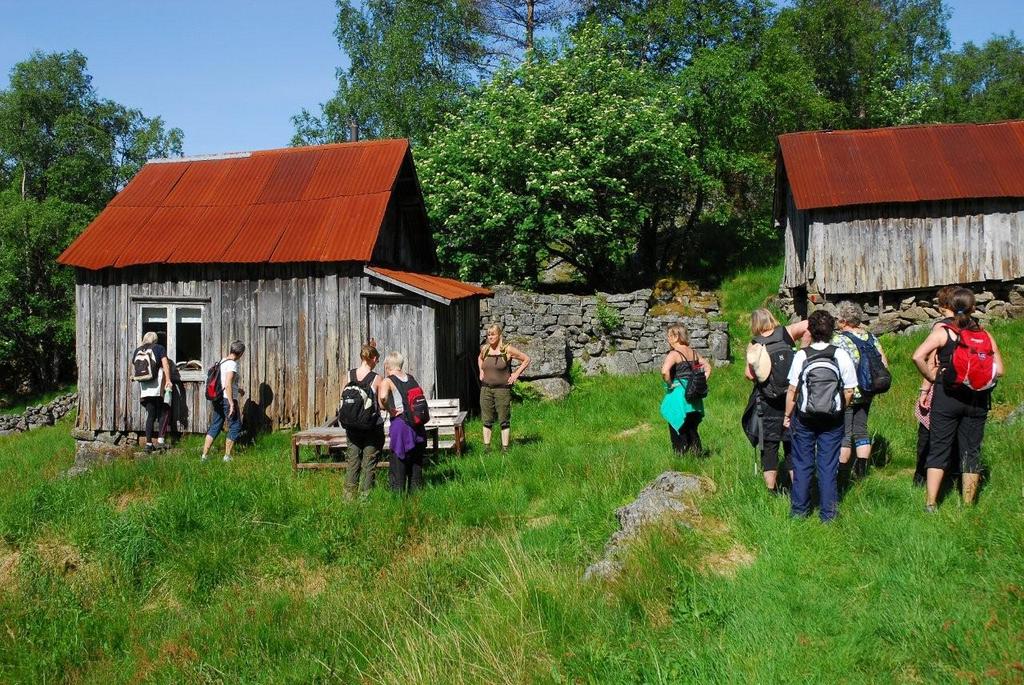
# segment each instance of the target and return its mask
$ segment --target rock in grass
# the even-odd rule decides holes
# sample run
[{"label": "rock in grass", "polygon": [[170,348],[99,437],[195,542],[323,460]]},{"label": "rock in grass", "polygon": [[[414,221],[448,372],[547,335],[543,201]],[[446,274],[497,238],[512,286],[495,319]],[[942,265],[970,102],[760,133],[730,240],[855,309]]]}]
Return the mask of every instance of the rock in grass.
[{"label": "rock in grass", "polygon": [[571,389],[570,383],[564,378],[545,378],[526,382],[537,390],[544,399],[553,400],[560,400],[566,397],[569,393]]},{"label": "rock in grass", "polygon": [[584,580],[595,578],[609,580],[615,578],[623,567],[619,558],[626,545],[648,526],[670,516],[679,516],[689,513],[698,513],[689,498],[705,492],[714,492],[715,486],[709,479],[691,474],[669,471],[663,473],[642,490],[633,502],[616,510],[616,516],[621,528],[611,535],[602,558],[587,568],[583,576]]}]

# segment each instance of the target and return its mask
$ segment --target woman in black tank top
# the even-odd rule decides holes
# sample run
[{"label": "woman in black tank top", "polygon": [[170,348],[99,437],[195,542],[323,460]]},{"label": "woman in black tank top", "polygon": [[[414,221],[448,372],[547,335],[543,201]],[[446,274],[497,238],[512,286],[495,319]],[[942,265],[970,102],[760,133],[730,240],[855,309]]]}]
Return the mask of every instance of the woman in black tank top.
[{"label": "woman in black tank top", "polygon": [[[958,288],[951,297],[950,305],[954,313],[953,324],[936,326],[914,353],[912,358],[923,378],[933,385],[934,391],[929,412],[930,425],[929,446],[926,461],[926,511],[934,512],[937,505],[937,498],[945,472],[949,467],[955,441],[962,471],[961,479],[964,504],[973,504],[980,481],[980,454],[985,424],[990,404],[991,390],[977,392],[961,387],[947,387],[939,377],[941,370],[949,367],[958,345],[960,331],[981,329],[973,318],[975,299],[973,292],[965,288]],[[1004,374],[1004,364],[995,339],[990,336],[993,353],[993,370],[997,378]],[[939,361],[936,365],[932,360],[933,356]]]},{"label": "woman in black tank top", "polygon": [[[779,482],[780,461],[778,447],[782,447],[783,455],[781,466],[784,481],[787,474],[792,483],[791,443],[788,431],[783,426],[785,407],[785,392],[788,388],[788,380],[778,397],[770,398],[758,381],[755,369],[748,363],[745,367],[745,377],[753,383],[747,409],[754,412],[760,423],[761,436],[756,448],[759,454],[765,486],[772,494],[783,495],[787,493],[788,485]],[[752,343],[764,344],[769,353],[780,340],[792,350],[806,335],[808,325],[806,320],[785,326],[781,325],[773,314],[765,307],[751,312],[751,323]],[[777,372],[773,369],[772,376],[766,382],[771,383]],[[788,373],[788,366],[783,373]]]}]

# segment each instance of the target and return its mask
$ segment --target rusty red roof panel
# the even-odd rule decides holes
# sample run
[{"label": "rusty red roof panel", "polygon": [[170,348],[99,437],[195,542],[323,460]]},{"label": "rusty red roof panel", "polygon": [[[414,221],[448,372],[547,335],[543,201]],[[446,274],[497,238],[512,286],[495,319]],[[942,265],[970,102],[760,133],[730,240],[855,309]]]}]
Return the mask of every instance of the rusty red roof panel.
[{"label": "rusty red roof panel", "polygon": [[226,249],[220,261],[228,263],[245,263],[268,262],[293,216],[298,210],[298,202],[254,205],[244,224],[234,239]]},{"label": "rusty red roof panel", "polygon": [[212,205],[226,205],[247,206],[255,204],[265,187],[275,165],[275,159],[271,156],[252,156],[245,158],[223,160],[215,163],[225,165],[229,171],[212,186],[208,203]]},{"label": "rusty red roof panel", "polygon": [[[196,161],[188,163],[187,168],[169,194],[160,204],[164,206],[207,206],[211,204],[212,192],[228,175],[231,166],[225,163]],[[236,160],[223,160],[227,162]]]},{"label": "rusty red roof panel", "polygon": [[277,155],[274,169],[257,201],[260,204],[296,201],[302,199],[302,194],[309,182],[321,154],[318,150],[313,149]]},{"label": "rusty red roof panel", "polygon": [[780,154],[798,209],[806,209],[880,203],[1003,197],[1024,197],[1024,120],[987,124],[963,124],[912,126],[854,131],[826,131],[786,134],[779,137]]},{"label": "rusty red roof panel", "polygon": [[179,239],[166,259],[166,263],[185,264],[216,263],[221,261],[229,246],[235,239],[251,212],[252,207],[227,206],[213,206],[205,208],[205,213],[179,234]]},{"label": "rusty red roof panel", "polygon": [[173,163],[147,164],[142,168],[122,191],[111,200],[109,206],[160,206],[189,166],[189,162],[175,162]]},{"label": "rusty red roof panel", "polygon": [[297,203],[296,212],[290,216],[281,238],[269,259],[270,263],[307,262],[318,262],[323,251],[323,246],[334,221],[335,211],[334,204],[349,199],[324,199]]},{"label": "rusty red roof panel", "polygon": [[181,234],[188,231],[189,227],[199,222],[207,207],[158,207],[144,224],[142,230],[128,232],[120,255],[112,266],[119,268],[144,264],[165,263],[177,244],[177,240]]},{"label": "rusty red roof panel", "polygon": [[330,221],[319,260],[326,262],[351,260],[367,262],[371,259],[377,236],[360,229],[360,225],[381,225],[390,197],[389,191],[370,195],[360,195],[344,198],[334,198],[330,204],[331,210]]},{"label": "rusty red roof panel", "polygon": [[261,151],[147,164],[59,258],[60,263],[92,269],[150,263],[337,261],[369,261],[396,179],[410,148],[406,140],[384,140]]},{"label": "rusty red roof panel", "polygon": [[157,208],[153,207],[114,206],[108,205],[90,225],[86,231],[79,235],[58,259],[58,263],[92,269],[99,269],[111,266],[122,253],[126,243],[126,236],[134,236],[137,227],[143,227]]},{"label": "rusty red roof panel", "polygon": [[448,300],[456,300],[471,297],[489,297],[494,295],[492,290],[453,279],[437,276],[397,270],[376,266],[369,266],[366,271],[372,275],[378,275],[415,289],[429,293]]}]

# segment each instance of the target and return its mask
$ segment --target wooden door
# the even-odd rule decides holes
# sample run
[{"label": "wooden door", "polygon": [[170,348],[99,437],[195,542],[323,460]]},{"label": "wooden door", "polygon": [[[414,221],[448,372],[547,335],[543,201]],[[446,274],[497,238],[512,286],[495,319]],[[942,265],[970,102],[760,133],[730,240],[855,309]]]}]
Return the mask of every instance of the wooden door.
[{"label": "wooden door", "polygon": [[366,300],[367,339],[372,338],[376,340],[377,348],[381,353],[382,365],[378,370],[383,374],[383,359],[390,351],[400,351],[405,358],[405,370],[417,378],[427,397],[434,397],[433,373],[424,367],[426,345],[433,343],[433,331],[425,328],[422,305],[418,300],[402,298],[381,298],[369,296]]}]

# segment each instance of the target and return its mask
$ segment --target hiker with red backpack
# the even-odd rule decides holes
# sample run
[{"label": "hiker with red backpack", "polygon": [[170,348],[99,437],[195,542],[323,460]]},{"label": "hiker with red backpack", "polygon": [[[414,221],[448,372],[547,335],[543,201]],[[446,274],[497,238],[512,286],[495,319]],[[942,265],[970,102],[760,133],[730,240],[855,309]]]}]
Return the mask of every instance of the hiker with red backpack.
[{"label": "hiker with red backpack", "polygon": [[783,428],[786,394],[789,386],[788,375],[797,346],[807,333],[807,320],[785,326],[781,325],[773,314],[766,308],[758,308],[751,313],[751,327],[752,339],[747,349],[745,375],[753,384],[745,415],[744,427],[751,425],[752,429],[748,434],[760,460],[765,485],[771,494],[786,495],[789,489],[779,482],[780,461],[778,452],[781,444],[783,452],[782,469],[788,473],[790,483],[792,482],[791,443],[789,431]]},{"label": "hiker with red backpack", "polygon": [[225,451],[222,460],[226,463],[232,461],[232,452],[234,444],[240,437],[242,427],[239,400],[243,393],[239,386],[241,378],[238,362],[246,350],[245,344],[237,339],[230,344],[228,355],[210,367],[207,373],[206,396],[211,403],[212,420],[202,448],[201,461],[206,461],[214,440],[227,423],[228,435],[225,441]]},{"label": "hiker with red backpack", "polygon": [[791,516],[804,517],[811,513],[810,486],[812,475],[816,472],[820,497],[819,514],[822,522],[832,521],[838,514],[838,496],[837,481],[840,451],[844,430],[844,410],[849,403],[857,386],[856,370],[849,354],[830,343],[835,329],[835,319],[826,310],[816,310],[808,318],[808,328],[812,341],[810,346],[795,353],[788,377],[789,382],[783,426],[790,429],[793,449],[793,483],[791,497]]},{"label": "hiker with red backpack", "polygon": [[888,361],[878,339],[861,325],[865,318],[862,306],[846,299],[837,305],[837,328],[831,343],[849,354],[856,368],[858,381],[851,401],[844,411],[844,432],[839,461],[839,485],[841,492],[849,483],[851,474],[862,479],[866,474],[872,448],[871,437],[868,431],[868,418],[873,398],[888,391],[891,385]]},{"label": "hiker with red backpack", "polygon": [[374,370],[380,357],[373,339],[361,347],[359,368],[349,370],[349,381],[342,391],[338,419],[341,426],[346,429],[347,439],[346,459],[347,465],[345,492],[346,499],[353,500],[357,494],[364,497],[373,489],[375,469],[385,441],[383,418],[381,414],[378,396],[382,380]]},{"label": "hiker with red backpack", "polygon": [[[991,403],[991,392],[997,380],[1004,372],[1003,360],[995,340],[973,317],[975,306],[975,294],[967,288],[958,288],[951,297],[950,306],[954,313],[953,322],[936,327],[914,353],[912,358],[922,376],[934,385],[934,393],[930,409],[930,442],[927,460],[926,511],[934,514],[944,473],[949,468],[954,439],[958,442],[963,502],[968,505],[974,504],[979,485],[981,465],[980,454],[986,420]],[[938,360],[937,368],[929,363],[933,352]]]},{"label": "hiker with red backpack", "polygon": [[384,366],[386,376],[380,383],[378,396],[381,405],[385,407],[391,418],[389,433],[391,450],[393,457],[389,462],[389,480],[393,491],[411,493],[423,486],[423,466],[426,447],[426,424],[429,420],[429,412],[425,395],[415,378],[404,370],[405,357],[397,351],[392,351],[385,357]]}]

